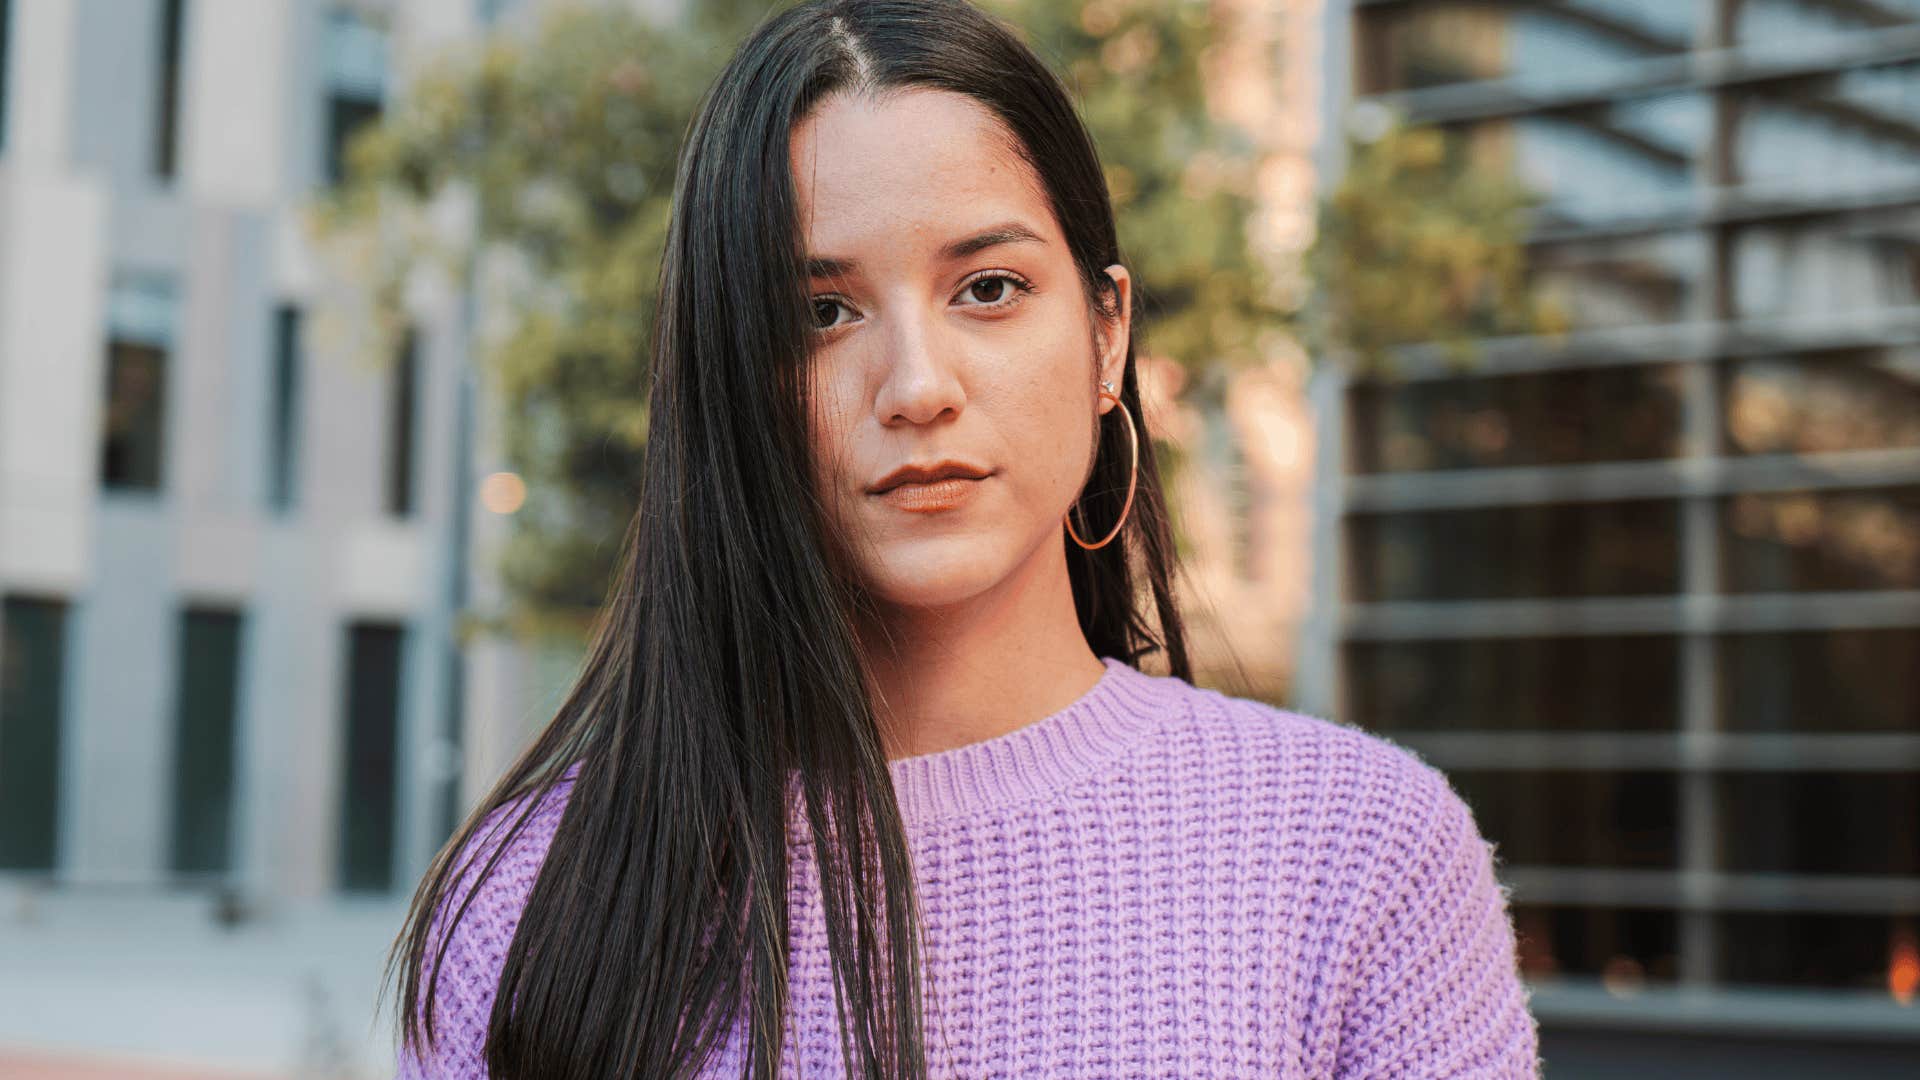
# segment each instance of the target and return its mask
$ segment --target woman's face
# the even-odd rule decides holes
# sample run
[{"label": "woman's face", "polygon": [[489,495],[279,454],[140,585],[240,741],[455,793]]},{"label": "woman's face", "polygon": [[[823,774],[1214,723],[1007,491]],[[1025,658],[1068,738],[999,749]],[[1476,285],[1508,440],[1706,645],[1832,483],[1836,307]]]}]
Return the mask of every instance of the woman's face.
[{"label": "woman's face", "polygon": [[[812,279],[815,480],[871,595],[882,604],[934,608],[965,603],[1059,556],[1063,519],[1092,467],[1097,417],[1115,404],[1098,396],[1099,379],[1120,387],[1127,346],[1130,283],[1125,267],[1113,265],[1121,317],[1106,322],[1097,345],[1077,268],[1032,169],[1009,148],[1006,127],[974,99],[943,90],[910,90],[882,102],[846,94],[829,97],[793,130],[792,161]],[[952,462],[972,467],[985,477],[903,486],[886,495],[872,490],[898,468]]]}]

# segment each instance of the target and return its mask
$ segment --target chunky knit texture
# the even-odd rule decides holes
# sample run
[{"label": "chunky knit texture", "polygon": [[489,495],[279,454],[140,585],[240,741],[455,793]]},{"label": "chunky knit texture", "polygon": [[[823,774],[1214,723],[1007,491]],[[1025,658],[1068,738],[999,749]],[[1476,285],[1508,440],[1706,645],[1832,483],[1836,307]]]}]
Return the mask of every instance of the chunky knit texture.
[{"label": "chunky knit texture", "polygon": [[[1002,737],[889,763],[908,828],[923,907],[931,1073],[940,1077],[1530,1078],[1539,1075],[1537,1028],[1519,972],[1507,890],[1495,876],[1496,852],[1444,775],[1404,747],[1355,728],[1149,674],[1108,657],[1099,683],[1065,709]],[[563,781],[508,852],[454,932],[437,990],[438,1047],[425,1064],[400,1054],[403,1078],[484,1079],[482,1045],[501,965],[571,783]],[[792,1000],[783,1076],[844,1077],[814,863],[804,846],[794,852]],[[740,1031],[706,1076],[737,1076],[745,1039]]]}]

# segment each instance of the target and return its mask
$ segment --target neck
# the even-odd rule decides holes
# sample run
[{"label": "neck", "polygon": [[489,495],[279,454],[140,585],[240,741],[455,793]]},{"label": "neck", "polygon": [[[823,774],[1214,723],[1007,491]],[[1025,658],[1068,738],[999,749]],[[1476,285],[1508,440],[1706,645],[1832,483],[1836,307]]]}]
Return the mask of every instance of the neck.
[{"label": "neck", "polygon": [[936,753],[1004,735],[1054,713],[1086,693],[1106,671],[1079,628],[1063,551],[1057,543],[1048,545],[990,591],[944,608],[889,608],[887,625],[862,635],[866,659],[873,675],[881,736],[889,760]]}]

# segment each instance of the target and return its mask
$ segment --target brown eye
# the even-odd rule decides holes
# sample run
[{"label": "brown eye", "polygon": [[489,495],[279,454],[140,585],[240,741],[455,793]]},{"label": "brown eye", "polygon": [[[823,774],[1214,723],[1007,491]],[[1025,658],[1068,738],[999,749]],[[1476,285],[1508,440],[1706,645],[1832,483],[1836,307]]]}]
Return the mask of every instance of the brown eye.
[{"label": "brown eye", "polygon": [[[974,282],[970,287],[973,292],[973,297],[986,303],[995,303],[1004,298],[1010,285],[1009,279],[1002,277],[987,277]],[[994,295],[982,295],[983,288]]]},{"label": "brown eye", "polygon": [[816,327],[822,329],[831,327],[835,321],[835,316],[840,306],[837,301],[823,299],[814,301],[814,311],[816,319]]}]

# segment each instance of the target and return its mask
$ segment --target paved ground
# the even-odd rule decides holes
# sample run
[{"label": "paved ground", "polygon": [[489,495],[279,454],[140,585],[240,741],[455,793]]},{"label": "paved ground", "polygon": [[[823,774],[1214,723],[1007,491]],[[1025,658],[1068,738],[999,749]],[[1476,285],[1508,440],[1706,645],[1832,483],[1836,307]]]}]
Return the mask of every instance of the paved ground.
[{"label": "paved ground", "polygon": [[129,1080],[183,1080],[187,1077],[244,1080],[360,1080],[391,1075],[390,998],[373,1014],[385,953],[405,914],[398,905],[348,902],[288,908],[230,930],[216,925],[201,898],[85,894],[31,900],[0,894],[0,1080],[92,1080],[109,1076]]}]

